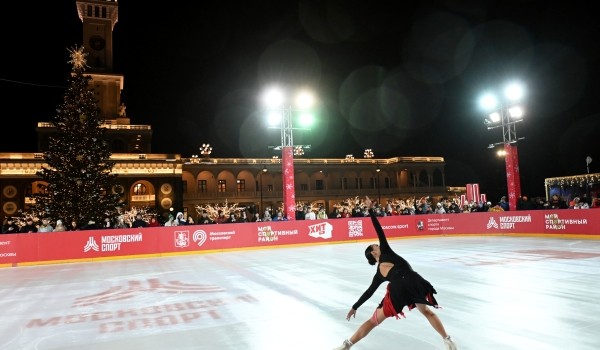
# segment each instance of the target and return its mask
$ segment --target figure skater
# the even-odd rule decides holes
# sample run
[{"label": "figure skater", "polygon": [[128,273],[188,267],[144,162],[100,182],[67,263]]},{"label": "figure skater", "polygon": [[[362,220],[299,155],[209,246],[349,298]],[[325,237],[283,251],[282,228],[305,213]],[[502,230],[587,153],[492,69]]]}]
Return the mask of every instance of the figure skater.
[{"label": "figure skater", "polygon": [[369,319],[364,322],[350,338],[345,340],[342,345],[333,350],[347,350],[367,335],[372,330],[387,318],[393,316],[399,319],[399,315],[405,317],[402,310],[406,306],[411,310],[416,307],[427,319],[431,325],[442,337],[447,350],[456,350],[457,346],[453,340],[447,333],[439,317],[429,307],[438,308],[438,304],[433,295],[437,293],[433,286],[413,269],[407,261],[392,250],[388,243],[383,230],[376,216],[371,200],[366,196],[365,203],[369,210],[370,217],[378,236],[379,244],[373,244],[368,246],[365,251],[365,255],[370,265],[378,264],[376,273],[369,287],[347,313],[347,321],[356,316],[357,309],[370,298],[384,281],[388,281],[387,290],[383,299]]}]

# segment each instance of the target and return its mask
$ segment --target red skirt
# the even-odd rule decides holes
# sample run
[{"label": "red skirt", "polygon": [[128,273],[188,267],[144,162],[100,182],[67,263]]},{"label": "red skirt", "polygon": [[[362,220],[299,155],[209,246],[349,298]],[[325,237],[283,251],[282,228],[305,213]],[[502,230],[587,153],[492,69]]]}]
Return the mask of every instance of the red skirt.
[{"label": "red skirt", "polygon": [[439,306],[434,296],[437,292],[431,284],[416,272],[413,271],[400,278],[390,281],[387,286],[386,293],[378,308],[383,308],[384,316],[389,317],[395,316],[398,320],[399,316],[405,317],[403,310],[406,305],[411,310],[416,307],[416,304],[424,304],[439,308]]}]

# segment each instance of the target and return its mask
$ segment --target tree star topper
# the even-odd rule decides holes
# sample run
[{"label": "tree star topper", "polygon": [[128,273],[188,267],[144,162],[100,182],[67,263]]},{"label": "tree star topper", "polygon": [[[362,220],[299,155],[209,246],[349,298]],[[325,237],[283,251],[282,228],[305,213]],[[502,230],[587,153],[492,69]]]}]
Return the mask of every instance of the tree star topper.
[{"label": "tree star topper", "polygon": [[84,52],[84,47],[82,46],[78,48],[76,47],[72,49],[68,49],[71,59],[71,60],[67,62],[72,64],[74,68],[78,69],[82,69],[86,67],[87,67],[87,61],[86,56],[87,58],[88,53]]}]

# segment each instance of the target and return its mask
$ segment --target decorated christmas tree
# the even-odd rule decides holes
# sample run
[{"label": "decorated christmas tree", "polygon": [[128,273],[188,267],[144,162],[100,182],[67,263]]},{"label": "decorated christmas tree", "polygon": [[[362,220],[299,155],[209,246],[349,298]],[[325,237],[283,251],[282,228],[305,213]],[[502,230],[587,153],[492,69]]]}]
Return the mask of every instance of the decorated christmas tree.
[{"label": "decorated christmas tree", "polygon": [[51,137],[48,150],[44,154],[46,165],[36,174],[49,184],[46,188],[34,195],[35,201],[34,211],[44,213],[54,219],[70,220],[74,219],[83,224],[93,220],[98,224],[104,216],[115,217],[120,205],[119,195],[113,193],[112,188],[115,183],[116,175],[111,173],[114,165],[110,160],[111,153],[104,136],[105,129],[101,127],[102,121],[99,117],[99,111],[93,89],[88,85],[92,77],[84,75],[87,55],[82,47],[69,50],[72,70],[63,102],[58,106],[54,124],[56,131]]}]

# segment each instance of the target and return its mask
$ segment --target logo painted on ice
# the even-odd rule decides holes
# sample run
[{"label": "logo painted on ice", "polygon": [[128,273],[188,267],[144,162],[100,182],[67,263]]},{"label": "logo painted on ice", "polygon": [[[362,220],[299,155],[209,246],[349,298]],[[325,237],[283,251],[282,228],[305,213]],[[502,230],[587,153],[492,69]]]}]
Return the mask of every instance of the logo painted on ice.
[{"label": "logo painted on ice", "polygon": [[333,227],[330,223],[326,222],[322,223],[308,226],[309,228],[309,236],[316,238],[319,238],[328,239],[332,238],[332,233]]},{"label": "logo painted on ice", "polygon": [[92,250],[96,251],[97,253],[99,250],[99,246],[93,237],[90,236],[86,244],[83,249],[84,253],[89,251]]},{"label": "logo painted on ice", "polygon": [[197,243],[198,246],[202,246],[205,242],[207,239],[207,235],[205,231],[201,230],[198,230],[193,233],[193,241]]},{"label": "logo painted on ice", "polygon": [[488,230],[489,229],[493,227],[493,228],[498,229],[499,227],[498,223],[497,223],[493,217],[491,217],[486,226]]},{"label": "logo painted on ice", "polygon": [[176,248],[184,248],[189,246],[189,231],[175,231],[174,234],[174,244]]},{"label": "logo painted on ice", "polygon": [[80,307],[98,304],[104,304],[109,302],[130,299],[142,293],[150,292],[171,294],[194,293],[208,293],[225,291],[225,288],[210,284],[188,284],[177,281],[170,281],[164,284],[157,279],[153,278],[147,280],[147,285],[143,285],[141,281],[128,281],[128,287],[118,286],[113,286],[102,292],[88,296],[76,298],[72,306]]}]

